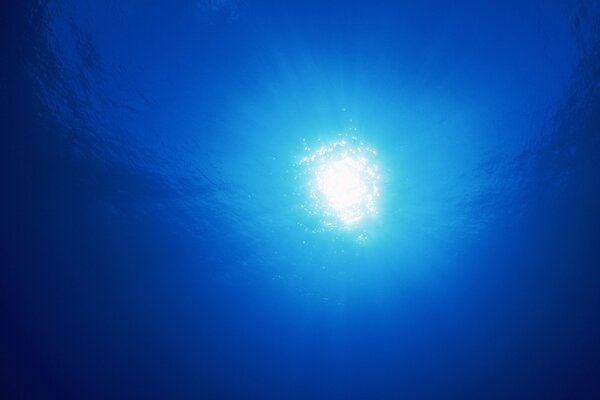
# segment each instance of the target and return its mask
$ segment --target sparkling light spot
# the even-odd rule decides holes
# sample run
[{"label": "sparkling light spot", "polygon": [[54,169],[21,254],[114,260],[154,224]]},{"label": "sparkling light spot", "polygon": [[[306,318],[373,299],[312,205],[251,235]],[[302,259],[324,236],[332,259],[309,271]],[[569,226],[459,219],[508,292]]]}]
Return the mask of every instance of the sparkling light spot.
[{"label": "sparkling light spot", "polygon": [[304,166],[308,177],[308,188],[312,204],[308,207],[310,212],[321,216],[324,224],[330,226],[342,225],[347,226],[352,225],[376,213],[376,200],[379,195],[377,167],[374,162],[375,151],[367,147],[355,137],[347,140],[341,139],[311,152],[310,146],[305,147],[305,151],[310,154],[302,159],[300,164]]}]

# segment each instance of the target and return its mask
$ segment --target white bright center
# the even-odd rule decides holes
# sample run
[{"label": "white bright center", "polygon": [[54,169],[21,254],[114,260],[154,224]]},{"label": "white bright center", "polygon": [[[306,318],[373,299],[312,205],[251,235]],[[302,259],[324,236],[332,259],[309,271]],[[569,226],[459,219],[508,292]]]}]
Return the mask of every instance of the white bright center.
[{"label": "white bright center", "polygon": [[360,176],[360,166],[351,159],[343,159],[332,163],[323,167],[318,176],[319,188],[325,196],[329,206],[337,211],[341,211],[360,203],[366,190],[365,185]]},{"label": "white bright center", "polygon": [[364,143],[353,136],[350,140],[342,139],[322,146],[312,151],[307,145],[304,150],[311,153],[301,159],[300,164],[304,166],[309,176],[307,183],[311,201],[307,208],[311,214],[321,216],[323,224],[332,227],[349,226],[365,218],[376,214],[376,200],[379,195],[378,183],[379,179],[378,169],[374,161],[376,151],[364,145]]},{"label": "white bright center", "polygon": [[338,160],[333,160],[329,163],[322,166],[317,173],[317,183],[319,191],[322,193],[329,208],[339,215],[342,220],[347,223],[351,223],[359,220],[362,216],[362,209],[368,204],[370,200],[368,195],[369,191],[365,173],[365,164],[353,158],[346,157]]}]

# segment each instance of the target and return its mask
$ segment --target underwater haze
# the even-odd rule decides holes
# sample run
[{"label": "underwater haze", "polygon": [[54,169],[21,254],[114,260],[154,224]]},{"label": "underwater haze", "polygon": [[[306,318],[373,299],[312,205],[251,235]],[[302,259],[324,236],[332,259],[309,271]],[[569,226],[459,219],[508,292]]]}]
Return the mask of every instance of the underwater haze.
[{"label": "underwater haze", "polygon": [[25,0],[4,2],[0,10],[0,120],[2,188],[0,223],[0,399],[600,399],[600,3],[596,0],[409,1],[185,0],[162,1]]}]

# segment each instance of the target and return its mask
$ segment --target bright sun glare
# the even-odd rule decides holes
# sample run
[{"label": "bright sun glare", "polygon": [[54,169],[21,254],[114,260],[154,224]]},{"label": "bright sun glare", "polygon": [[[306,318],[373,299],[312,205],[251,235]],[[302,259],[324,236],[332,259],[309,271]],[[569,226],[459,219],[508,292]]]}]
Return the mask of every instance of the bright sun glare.
[{"label": "bright sun glare", "polygon": [[339,221],[346,226],[352,225],[376,213],[376,200],[379,194],[378,182],[379,178],[373,158],[377,153],[372,149],[367,147],[353,136],[350,140],[341,139],[328,145],[322,146],[315,151],[311,151],[309,147],[304,148],[310,154],[302,159],[301,164],[307,168],[309,179],[309,192],[313,203],[310,208],[313,213],[322,216],[324,224],[332,226],[339,225]]}]

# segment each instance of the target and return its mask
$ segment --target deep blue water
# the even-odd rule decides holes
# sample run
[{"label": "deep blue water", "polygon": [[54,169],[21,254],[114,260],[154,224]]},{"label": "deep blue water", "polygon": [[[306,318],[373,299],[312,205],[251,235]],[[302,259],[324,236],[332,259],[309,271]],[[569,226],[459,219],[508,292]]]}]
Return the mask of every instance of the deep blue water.
[{"label": "deep blue water", "polygon": [[[1,6],[0,91],[1,153],[0,398],[8,399],[600,399],[600,3],[593,0],[474,1],[291,1],[207,0],[150,1],[32,0]],[[378,185],[377,212],[352,225],[326,226],[308,187],[311,174],[299,162],[308,148],[337,140],[354,135],[377,151]]]}]

